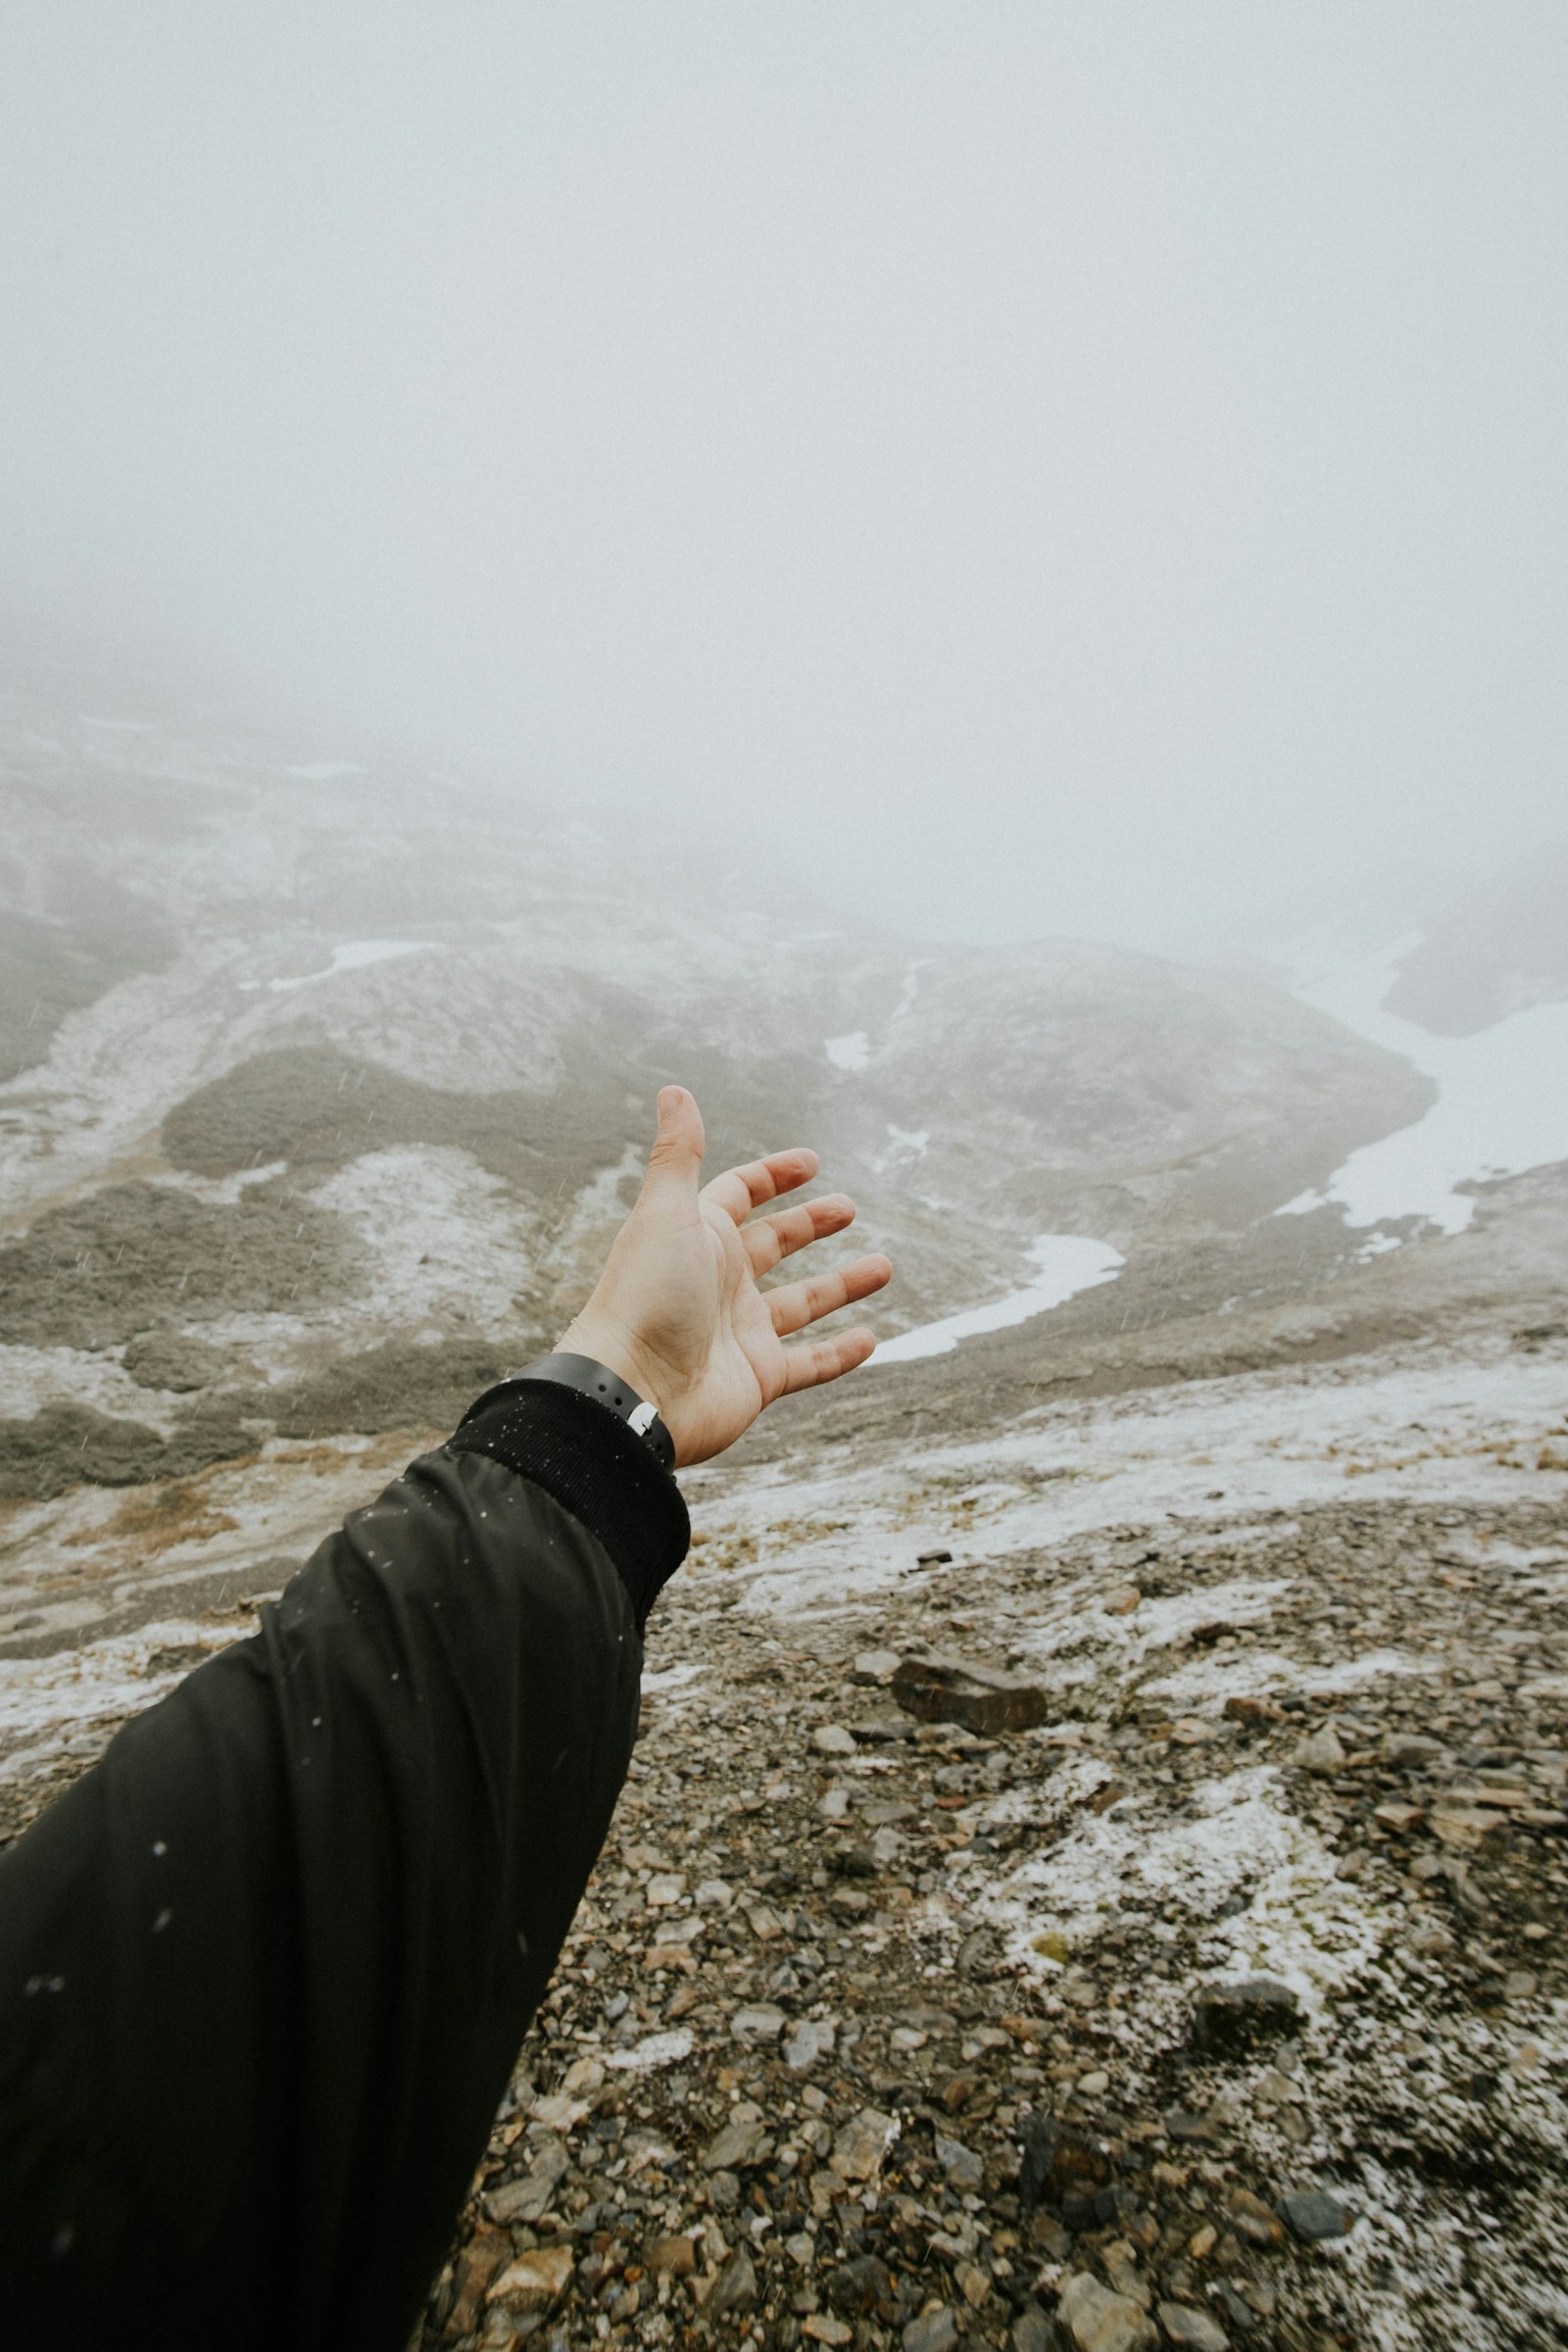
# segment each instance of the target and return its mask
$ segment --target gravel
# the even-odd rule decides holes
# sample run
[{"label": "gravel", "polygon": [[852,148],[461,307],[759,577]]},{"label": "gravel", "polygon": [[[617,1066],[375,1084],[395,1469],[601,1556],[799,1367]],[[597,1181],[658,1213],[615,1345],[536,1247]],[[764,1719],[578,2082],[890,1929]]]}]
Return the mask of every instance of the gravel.
[{"label": "gravel", "polygon": [[[998,1661],[1065,1595],[1082,1622],[1127,1627],[1181,1595],[1175,1635],[1130,1656],[1117,1634],[1029,1669],[1055,1695],[1048,1724],[988,1737],[940,1723],[889,1741],[846,1701],[916,1646],[900,1592],[804,1618],[738,1607],[720,1538],[700,1546],[655,1620],[654,1654],[697,1669],[659,1700],[556,1984],[524,2051],[471,2207],[425,2319],[425,2352],[483,2344],[492,2304],[465,2293],[465,2248],[501,2213],[505,2182],[537,2180],[540,2143],[565,2145],[570,2165],[533,2222],[507,2221],[508,2246],[565,2244],[577,2268],[539,2328],[551,2352],[595,2342],[605,2313],[615,2343],[1008,2347],[1010,2352],[1177,2344],[1306,2352],[1358,2344],[1529,2344],[1564,2275],[1555,2000],[1568,1995],[1558,1955],[1568,1883],[1558,1814],[1568,1749],[1551,1597],[1568,1564],[1559,1517],[1536,1503],[1464,1511],[1363,1498],[1249,1524],[1117,1527],[922,1581],[922,1626],[940,1617],[944,1655]],[[1347,1685],[1345,1662],[1391,1648],[1383,1623],[1419,1581],[1422,1671],[1376,1669]],[[1235,1621],[1242,1585],[1269,1593],[1247,1632],[1195,1642],[1180,1627]],[[613,2058],[662,2033],[686,2054],[633,2073]],[[1198,1667],[1211,1686],[1189,1717],[1158,1686]],[[1332,1727],[1343,1760],[1331,1774],[1298,1762],[1302,1741]],[[1432,1825],[1460,1800],[1488,1824],[1454,1846]],[[586,2056],[600,2060],[567,2122],[553,2102]],[[1100,1614],[1095,1594],[1122,1591],[1136,1567],[1140,1608]],[[824,1724],[851,1734],[853,1754],[820,1745]]]}]

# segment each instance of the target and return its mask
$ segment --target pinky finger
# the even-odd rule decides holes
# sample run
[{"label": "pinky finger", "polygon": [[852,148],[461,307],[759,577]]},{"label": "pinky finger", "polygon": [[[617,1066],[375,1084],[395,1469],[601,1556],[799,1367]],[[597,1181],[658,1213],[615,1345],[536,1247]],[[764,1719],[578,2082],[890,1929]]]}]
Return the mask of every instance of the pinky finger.
[{"label": "pinky finger", "polygon": [[787,1368],[783,1394],[788,1395],[837,1379],[869,1359],[876,1345],[874,1334],[866,1327],[858,1327],[811,1343],[788,1348],[783,1351]]}]

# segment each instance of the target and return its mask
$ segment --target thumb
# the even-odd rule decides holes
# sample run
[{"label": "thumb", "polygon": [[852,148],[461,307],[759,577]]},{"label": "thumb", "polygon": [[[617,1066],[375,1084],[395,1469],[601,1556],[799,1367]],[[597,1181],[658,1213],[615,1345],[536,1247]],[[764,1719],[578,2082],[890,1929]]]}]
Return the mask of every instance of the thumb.
[{"label": "thumb", "polygon": [[662,1088],[658,1098],[658,1126],[642,1190],[642,1199],[653,1203],[696,1202],[705,1145],[704,1123],[693,1095],[680,1086]]}]

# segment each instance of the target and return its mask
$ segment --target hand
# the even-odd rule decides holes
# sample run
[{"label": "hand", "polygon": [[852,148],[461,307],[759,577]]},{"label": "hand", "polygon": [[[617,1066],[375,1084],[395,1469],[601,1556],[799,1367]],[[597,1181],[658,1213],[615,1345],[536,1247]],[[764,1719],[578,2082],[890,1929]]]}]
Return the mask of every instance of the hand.
[{"label": "hand", "polygon": [[880,1290],[892,1277],[886,1256],[867,1255],[836,1271],[760,1292],[757,1280],[790,1253],[854,1222],[856,1205],[844,1195],[828,1196],[746,1224],[750,1211],[812,1179],[820,1163],[809,1149],[787,1150],[728,1171],[699,1191],[705,1133],[696,1102],[686,1089],[672,1086],[660,1091],[658,1131],[639,1200],[614,1243],[592,1298],[559,1343],[560,1349],[595,1357],[656,1405],[674,1442],[677,1465],[698,1463],[731,1445],[777,1396],[836,1379],[871,1356],[875,1336],[861,1326],[800,1347],[784,1348],[783,1339],[848,1303]]}]

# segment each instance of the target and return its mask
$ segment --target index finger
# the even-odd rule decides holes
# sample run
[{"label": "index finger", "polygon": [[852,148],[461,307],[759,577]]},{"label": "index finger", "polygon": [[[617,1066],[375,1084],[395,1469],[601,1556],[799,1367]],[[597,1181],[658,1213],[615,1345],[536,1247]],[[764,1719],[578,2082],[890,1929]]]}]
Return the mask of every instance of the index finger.
[{"label": "index finger", "polygon": [[819,1156],[808,1148],[795,1148],[726,1170],[704,1188],[703,1197],[727,1212],[737,1225],[742,1224],[751,1210],[809,1181],[819,1171]]}]

